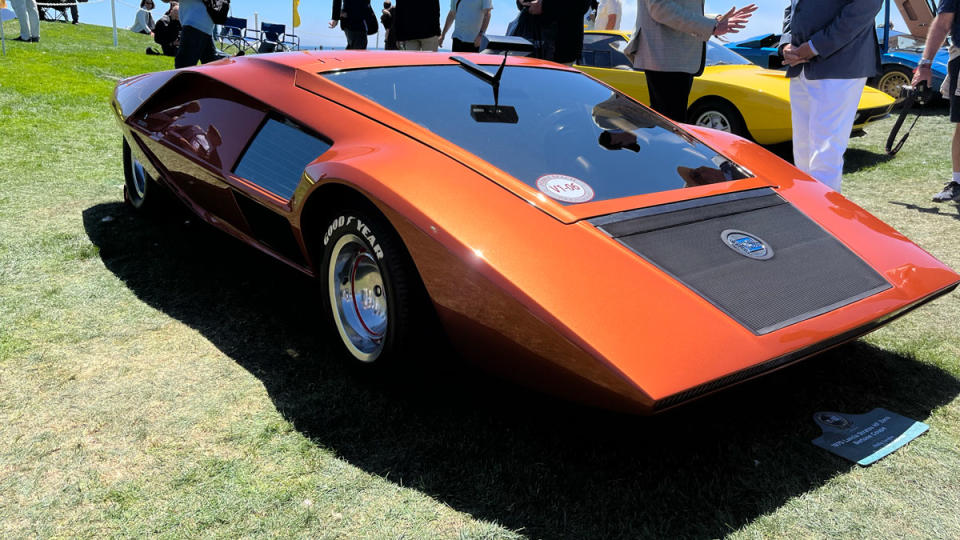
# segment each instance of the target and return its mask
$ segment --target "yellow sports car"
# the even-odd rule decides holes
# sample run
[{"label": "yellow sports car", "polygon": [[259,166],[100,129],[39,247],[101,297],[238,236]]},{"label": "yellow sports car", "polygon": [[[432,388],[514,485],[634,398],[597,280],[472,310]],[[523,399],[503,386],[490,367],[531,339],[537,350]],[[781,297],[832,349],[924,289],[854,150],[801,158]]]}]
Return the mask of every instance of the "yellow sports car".
[{"label": "yellow sports car", "polygon": [[[708,42],[704,73],[694,79],[688,105],[687,118],[689,123],[735,133],[763,144],[773,144],[789,141],[792,135],[789,95],[789,82],[784,72],[759,67],[727,48]],[[649,104],[649,98],[644,72],[634,69],[622,52],[630,38],[630,33],[613,31],[585,31],[582,58],[577,68],[644,103]],[[853,129],[855,135],[867,124],[887,116],[895,100],[882,92],[866,86],[861,98]]]}]

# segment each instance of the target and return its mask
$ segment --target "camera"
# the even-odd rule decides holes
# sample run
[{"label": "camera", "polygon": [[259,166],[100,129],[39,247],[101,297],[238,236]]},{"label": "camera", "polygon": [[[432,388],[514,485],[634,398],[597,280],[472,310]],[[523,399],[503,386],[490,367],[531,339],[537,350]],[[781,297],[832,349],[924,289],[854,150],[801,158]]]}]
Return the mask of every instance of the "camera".
[{"label": "camera", "polygon": [[920,105],[923,105],[931,101],[933,97],[933,91],[927,86],[926,82],[922,81],[916,86],[906,85],[901,85],[900,90],[899,100],[904,101],[912,98],[914,102]]}]

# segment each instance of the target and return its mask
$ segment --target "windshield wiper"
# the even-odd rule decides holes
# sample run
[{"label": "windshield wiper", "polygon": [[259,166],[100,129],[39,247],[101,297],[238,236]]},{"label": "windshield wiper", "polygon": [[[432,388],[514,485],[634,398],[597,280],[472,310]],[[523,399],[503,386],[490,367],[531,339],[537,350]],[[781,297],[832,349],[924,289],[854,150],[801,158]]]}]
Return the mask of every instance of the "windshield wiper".
[{"label": "windshield wiper", "polygon": [[459,64],[472,75],[491,85],[494,98],[494,105],[471,105],[471,115],[477,122],[491,122],[518,123],[518,118],[515,108],[511,106],[499,106],[499,92],[500,82],[508,56],[508,51],[505,51],[503,60],[495,74],[491,74],[476,64],[460,56],[450,56],[449,58]]},{"label": "windshield wiper", "polygon": [[491,74],[487,71],[483,69],[478,65],[460,56],[450,56],[449,58],[457,62],[470,73],[475,76],[491,85],[493,89],[495,105],[498,104],[499,85],[506,62],[508,54],[505,52],[503,61],[495,74]]}]

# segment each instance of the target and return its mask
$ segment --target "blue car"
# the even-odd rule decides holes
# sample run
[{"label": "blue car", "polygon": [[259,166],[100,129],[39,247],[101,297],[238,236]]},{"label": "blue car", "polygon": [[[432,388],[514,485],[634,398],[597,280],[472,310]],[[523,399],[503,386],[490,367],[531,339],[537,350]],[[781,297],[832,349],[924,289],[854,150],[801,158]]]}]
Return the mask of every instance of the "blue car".
[{"label": "blue car", "polygon": [[[879,76],[868,80],[868,84],[885,92],[894,97],[899,97],[899,87],[910,83],[914,71],[922,54],[925,40],[902,32],[890,30],[888,51],[881,56],[882,71]],[[764,34],[726,45],[730,49],[738,53],[757,65],[773,69],[783,68],[783,64],[777,52],[780,34]],[[947,66],[949,56],[947,48],[943,47],[935,57],[932,67],[932,89],[938,91],[947,75]],[[883,28],[877,28],[878,40],[883,43]]]}]

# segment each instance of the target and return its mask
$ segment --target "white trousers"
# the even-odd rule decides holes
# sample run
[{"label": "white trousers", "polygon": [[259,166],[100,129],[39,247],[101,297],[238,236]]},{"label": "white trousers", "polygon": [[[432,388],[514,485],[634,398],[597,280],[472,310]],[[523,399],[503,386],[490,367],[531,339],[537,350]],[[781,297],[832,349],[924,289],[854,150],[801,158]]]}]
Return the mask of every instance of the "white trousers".
[{"label": "white trousers", "polygon": [[866,78],[808,80],[802,71],[799,76],[790,79],[790,93],[794,162],[797,167],[816,179],[837,191],[841,190],[843,155],[847,147],[861,96],[866,82]]},{"label": "white trousers", "polygon": [[39,14],[36,0],[11,0],[12,6],[17,16],[20,26],[20,38],[26,40],[39,37]]}]

